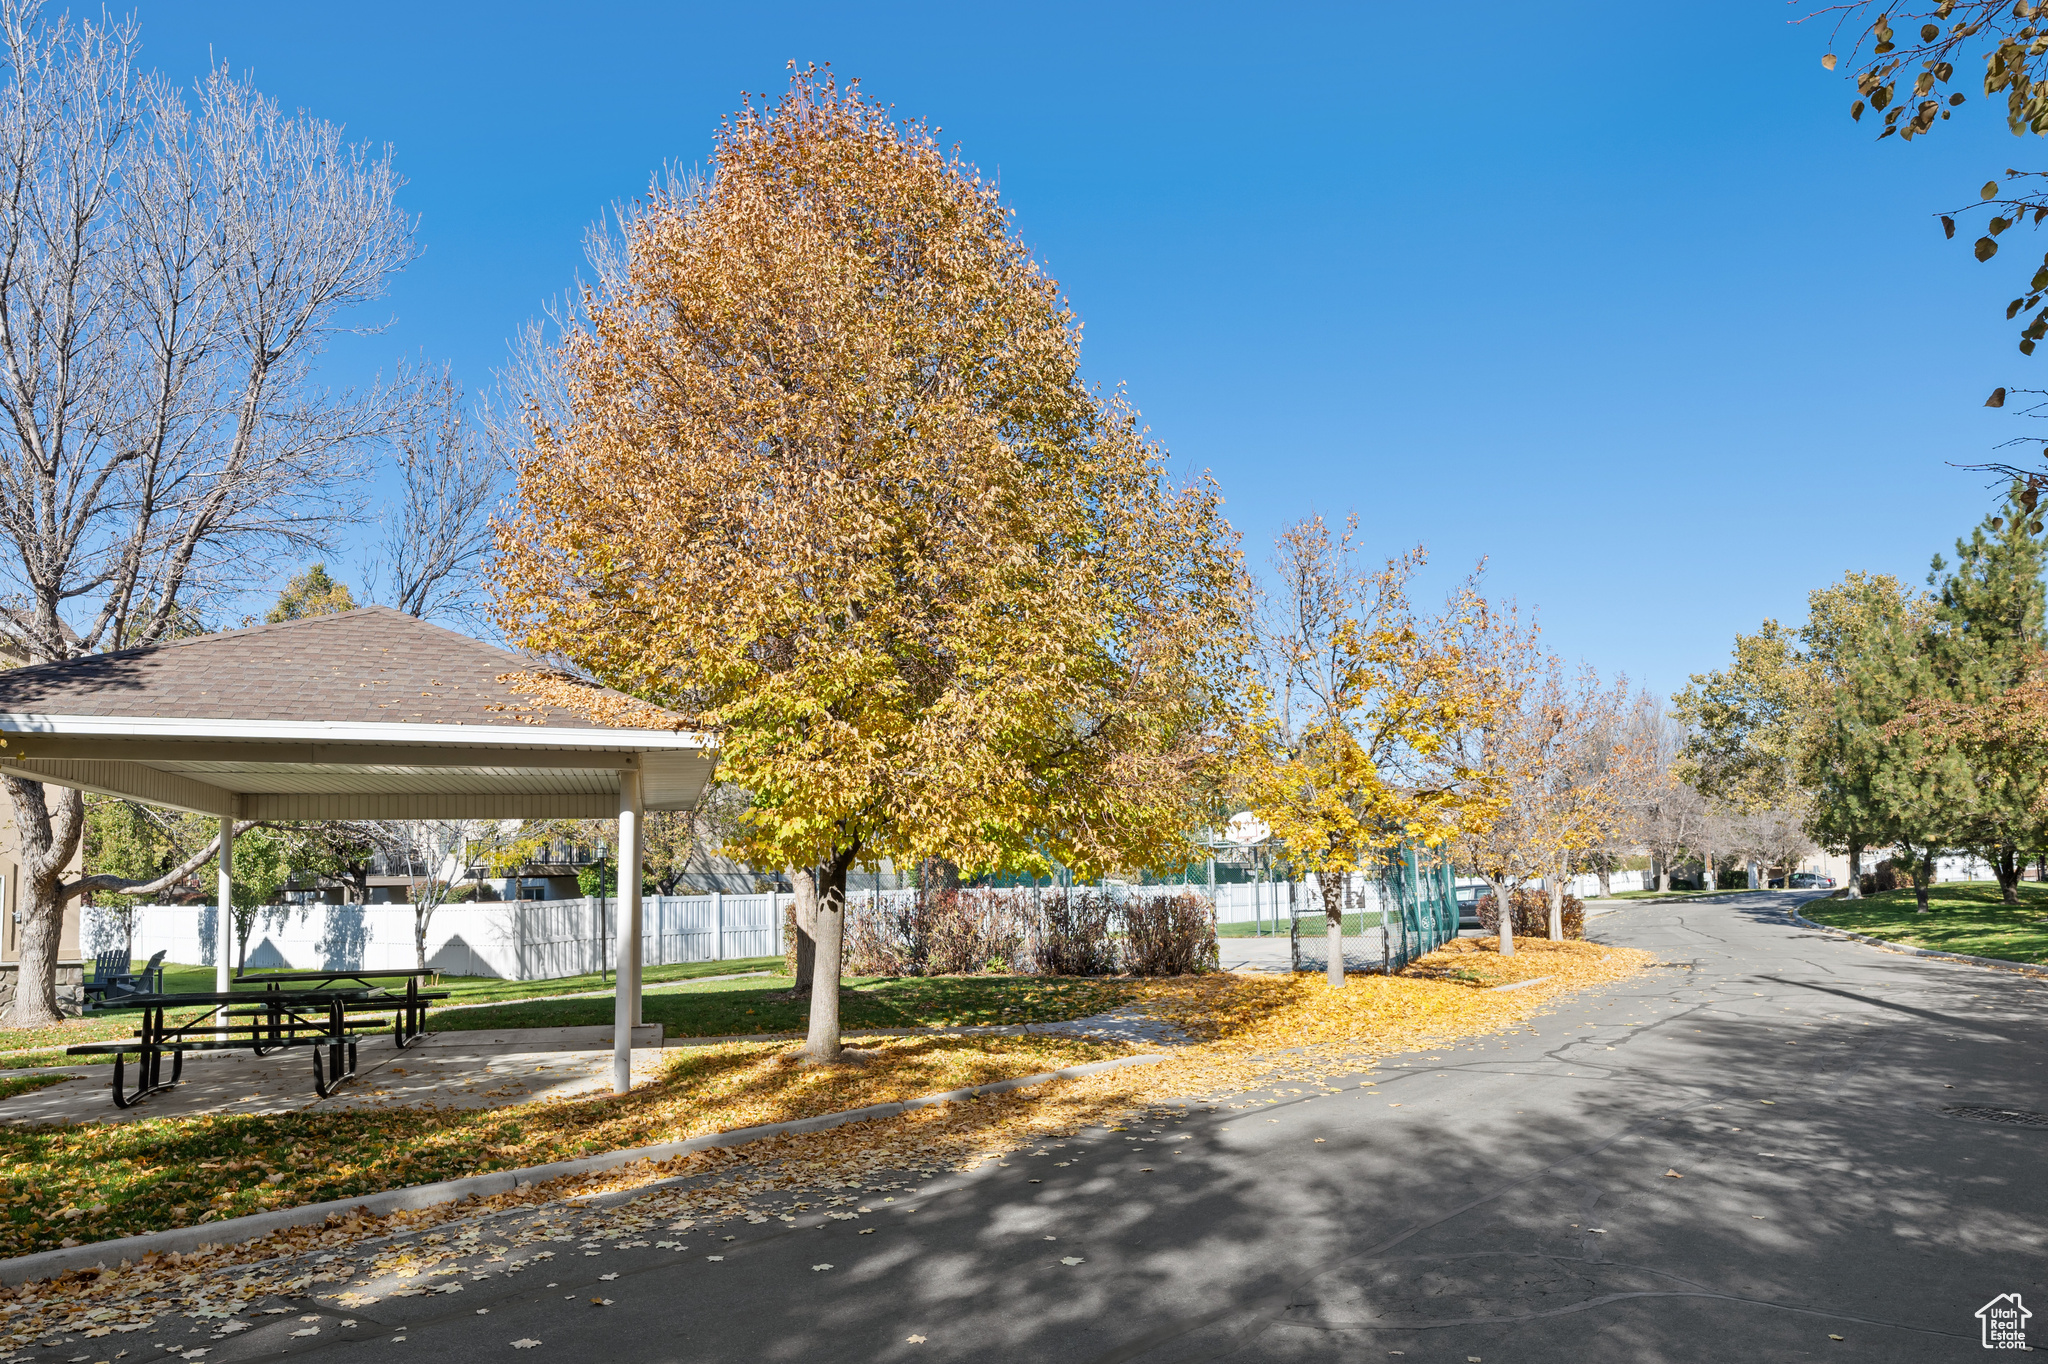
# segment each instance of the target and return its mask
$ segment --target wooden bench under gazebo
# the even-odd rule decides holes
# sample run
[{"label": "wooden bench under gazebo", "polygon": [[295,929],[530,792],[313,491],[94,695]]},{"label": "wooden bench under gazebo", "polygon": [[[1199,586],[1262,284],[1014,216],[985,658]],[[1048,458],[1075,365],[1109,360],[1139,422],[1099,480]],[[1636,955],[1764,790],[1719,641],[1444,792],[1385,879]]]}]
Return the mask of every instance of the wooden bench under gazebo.
[{"label": "wooden bench under gazebo", "polygon": [[[215,1011],[259,1002],[254,992],[233,990],[229,883],[236,821],[617,818],[619,897],[613,1088],[629,1089],[632,1027],[640,1021],[642,813],[693,807],[708,783],[715,762],[709,740],[682,727],[682,718],[595,686],[547,689],[552,698],[580,693],[591,702],[588,713],[539,700],[531,680],[545,670],[531,661],[387,608],[368,608],[0,672],[0,774],[216,816],[221,839]],[[340,1006],[292,1031],[330,1049],[354,1045]],[[198,1033],[162,1025],[152,1056],[171,1056],[174,1083],[185,1050],[199,1048]],[[345,983],[346,963],[329,974],[328,994],[369,993],[375,986]],[[332,1063],[317,1079],[323,1091],[331,1084]],[[228,1021],[209,1024],[226,1043]],[[150,1040],[146,1024],[127,1049]]]}]

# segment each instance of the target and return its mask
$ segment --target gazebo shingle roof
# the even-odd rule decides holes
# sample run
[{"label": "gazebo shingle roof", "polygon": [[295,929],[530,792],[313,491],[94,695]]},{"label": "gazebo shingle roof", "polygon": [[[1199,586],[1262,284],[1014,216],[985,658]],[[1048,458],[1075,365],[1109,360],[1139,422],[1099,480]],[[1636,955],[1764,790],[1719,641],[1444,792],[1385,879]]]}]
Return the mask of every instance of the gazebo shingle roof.
[{"label": "gazebo shingle roof", "polygon": [[[714,767],[714,745],[687,730],[682,717],[596,686],[587,688],[598,718],[515,691],[514,675],[544,671],[524,658],[387,608],[373,607],[0,672],[0,765],[8,774],[242,819],[611,817],[627,794],[622,772],[635,772],[645,809],[683,809],[697,801]],[[585,686],[550,684],[557,699]]]},{"label": "gazebo shingle roof", "polygon": [[315,718],[332,722],[597,727],[590,718],[517,695],[503,677],[537,667],[526,659],[389,608],[376,607],[236,630],[61,662],[0,670],[0,713],[287,721]]}]

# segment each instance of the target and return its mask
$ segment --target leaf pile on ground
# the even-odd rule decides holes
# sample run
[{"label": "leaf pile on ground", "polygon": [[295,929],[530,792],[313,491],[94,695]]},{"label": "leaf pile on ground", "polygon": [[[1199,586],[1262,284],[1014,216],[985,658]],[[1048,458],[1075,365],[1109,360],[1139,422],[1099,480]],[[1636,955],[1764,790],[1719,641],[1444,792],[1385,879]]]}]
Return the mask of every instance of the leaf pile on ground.
[{"label": "leaf pile on ground", "polygon": [[873,1041],[878,1057],[867,1065],[806,1069],[778,1064],[783,1044],[737,1043],[678,1049],[659,1079],[624,1096],[578,1097],[481,1110],[419,1106],[339,1111],[315,1108],[284,1114],[208,1115],[0,1130],[0,1255],[12,1255],[327,1200],[901,1100],[1114,1056],[1122,1049],[1062,1036],[975,1038],[941,1036]]},{"label": "leaf pile on ground", "polygon": [[[616,1236],[681,1219],[705,1229],[807,1215],[856,1189],[888,1194],[944,1171],[966,1171],[1084,1129],[1187,1114],[1189,1104],[1215,1106],[1257,1084],[1279,1094],[1331,1090],[1330,1077],[1368,1072],[1373,1058],[1501,1032],[1529,1020],[1560,995],[1624,979],[1653,964],[1650,954],[1589,943],[1525,943],[1506,961],[1484,943],[1454,945],[1392,978],[1353,976],[1337,991],[1318,978],[1222,974],[1143,983],[1144,1010],[1196,1038],[1163,1060],[842,1127],[556,1180],[484,1200],[282,1231],[264,1239],[0,1290],[0,1347],[199,1308],[220,1317],[271,1294],[306,1295],[345,1281],[344,1308],[406,1286],[432,1264],[478,1250],[473,1236],[434,1242],[434,1226],[529,1207],[545,1213],[493,1251],[510,1264],[519,1245],[564,1238],[571,1218],[583,1236]],[[92,1159],[149,1163],[157,1182],[135,1189],[160,1205],[185,1197],[208,1173],[189,1159],[202,1145],[244,1166],[225,1214],[337,1196],[302,1179],[389,1186],[876,1103],[1112,1055],[1118,1048],[1054,1036],[980,1037],[888,1039],[872,1043],[886,1058],[859,1068],[798,1069],[779,1064],[777,1044],[734,1043],[684,1050],[664,1080],[627,1096],[547,1101],[488,1111],[411,1110],[166,1121],[0,1135],[0,1158],[32,1163],[8,1199],[65,1211],[98,1194],[80,1167]],[[105,1210],[34,1230],[35,1213],[12,1225],[13,1244],[25,1250],[54,1234],[123,1234]],[[1450,963],[1486,978],[1548,979],[1507,993],[1436,975]],[[676,1181],[613,1209],[578,1207],[573,1201],[659,1182]],[[280,1169],[288,1178],[244,1206],[247,1184]],[[422,1241],[350,1251],[367,1239],[420,1233]],[[296,1257],[316,1251],[344,1257],[323,1266]]]}]

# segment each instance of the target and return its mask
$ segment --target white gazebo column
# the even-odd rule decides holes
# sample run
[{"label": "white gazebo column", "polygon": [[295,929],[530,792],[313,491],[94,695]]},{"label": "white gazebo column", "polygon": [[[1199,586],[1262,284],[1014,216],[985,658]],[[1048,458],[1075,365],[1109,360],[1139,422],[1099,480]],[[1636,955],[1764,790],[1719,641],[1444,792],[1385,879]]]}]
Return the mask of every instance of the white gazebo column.
[{"label": "white gazebo column", "polygon": [[642,875],[641,778],[638,770],[628,769],[620,772],[617,854],[618,901],[615,994],[615,1031],[613,1069],[614,1093],[625,1094],[631,1087],[632,1030],[640,1015],[641,987],[641,879]]},{"label": "white gazebo column", "polygon": [[[216,992],[227,993],[231,986],[230,960],[233,954],[232,890],[231,885],[235,820],[231,816],[222,816],[219,822],[219,846],[217,862]],[[217,1014],[225,1035],[225,1026],[228,1020],[227,1008],[223,1006]]]}]

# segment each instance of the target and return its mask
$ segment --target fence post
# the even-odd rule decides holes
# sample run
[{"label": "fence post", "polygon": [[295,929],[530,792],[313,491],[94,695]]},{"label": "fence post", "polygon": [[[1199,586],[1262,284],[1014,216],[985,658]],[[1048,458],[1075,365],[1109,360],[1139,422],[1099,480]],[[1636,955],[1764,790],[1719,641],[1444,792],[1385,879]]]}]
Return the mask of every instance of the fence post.
[{"label": "fence post", "polygon": [[711,893],[714,930],[714,950],[713,961],[725,961],[724,938],[724,917],[722,892],[714,888]]},{"label": "fence post", "polygon": [[1291,878],[1288,884],[1288,895],[1290,915],[1290,971],[1300,971],[1299,950],[1299,917],[1296,899],[1296,883]]}]

